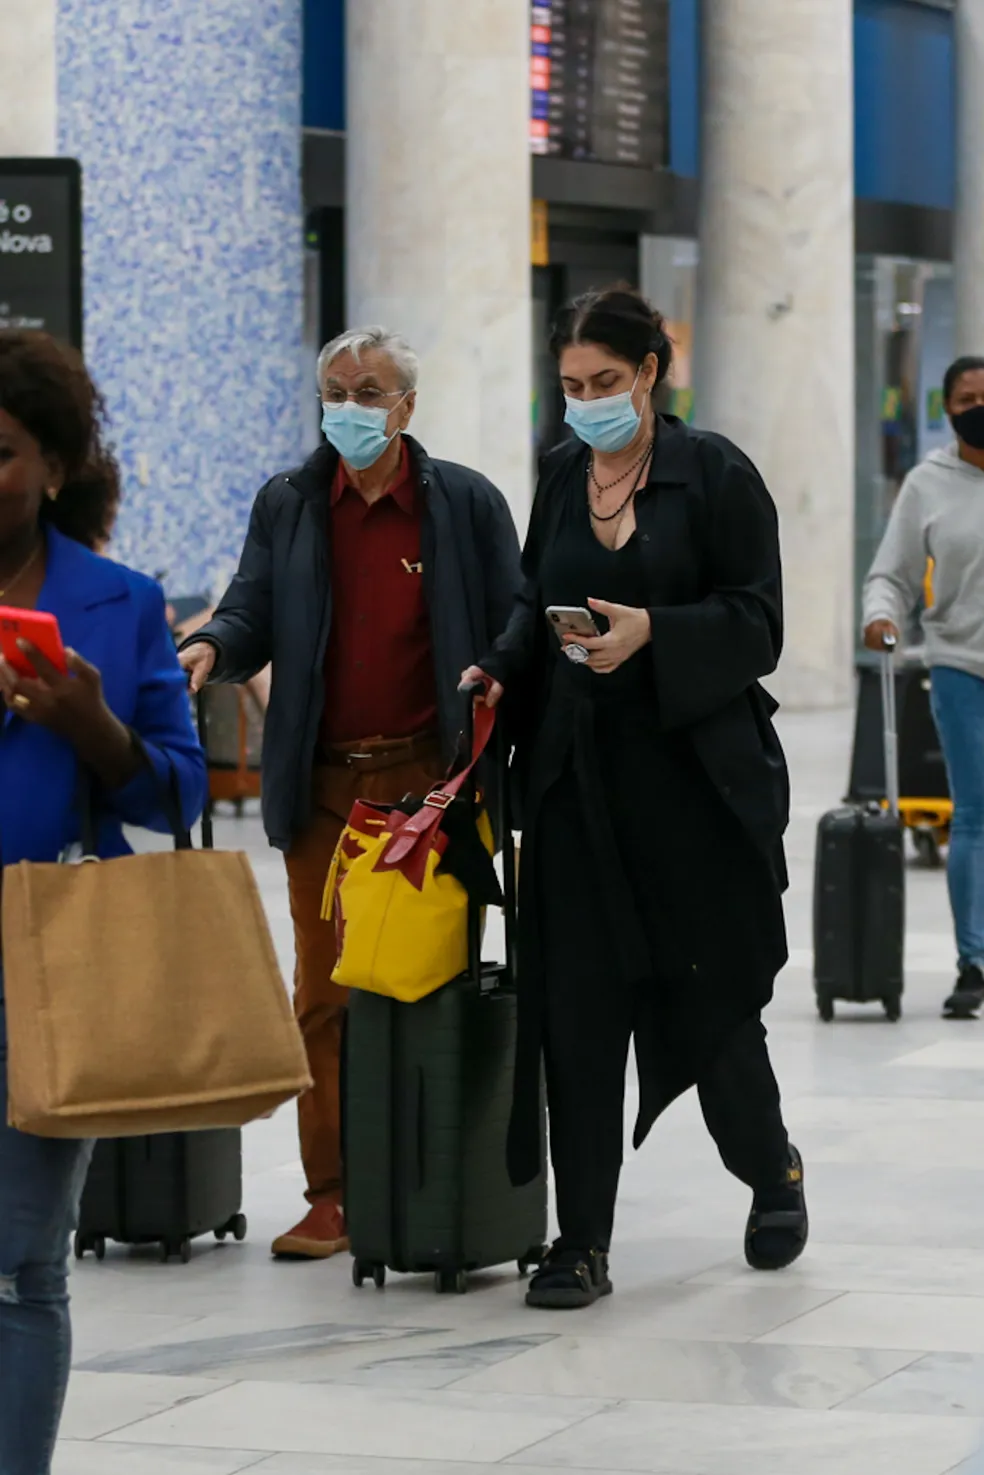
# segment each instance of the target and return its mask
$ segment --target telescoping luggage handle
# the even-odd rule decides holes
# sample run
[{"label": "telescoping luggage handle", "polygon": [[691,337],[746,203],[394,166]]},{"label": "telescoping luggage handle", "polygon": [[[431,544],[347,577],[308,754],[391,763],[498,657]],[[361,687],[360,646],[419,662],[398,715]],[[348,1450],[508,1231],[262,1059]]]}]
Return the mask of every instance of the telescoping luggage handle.
[{"label": "telescoping luggage handle", "polygon": [[[505,963],[507,982],[514,986],[517,974],[517,884],[515,839],[512,828],[509,799],[509,752],[500,723],[492,733],[492,742],[495,755],[497,786],[496,827],[501,845],[506,952]],[[482,919],[480,906],[470,901],[468,917],[468,950],[469,972],[475,980],[482,983]],[[485,683],[477,682],[461,688],[461,693],[466,703],[466,721],[464,733],[465,752],[474,752],[476,703],[486,693]],[[473,770],[469,773],[466,795],[474,806],[479,798]],[[482,708],[483,717],[488,710]]]},{"label": "telescoping luggage handle", "polygon": [[883,649],[880,656],[886,794],[890,812],[898,818],[900,810],[900,789],[894,658],[897,644],[893,635],[883,639]]},{"label": "telescoping luggage handle", "polygon": [[[205,801],[201,819],[202,848],[211,850],[214,845],[213,804],[211,796],[210,780],[207,784]],[[203,752],[207,754],[207,719],[205,689],[203,688],[198,694],[195,701],[197,726],[200,744]]]}]

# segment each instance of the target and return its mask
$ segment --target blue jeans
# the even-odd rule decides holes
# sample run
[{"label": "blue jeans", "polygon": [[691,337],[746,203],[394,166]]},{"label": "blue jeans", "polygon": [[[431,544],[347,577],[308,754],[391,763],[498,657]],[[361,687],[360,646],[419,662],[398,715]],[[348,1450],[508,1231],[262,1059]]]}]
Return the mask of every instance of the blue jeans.
[{"label": "blue jeans", "polygon": [[71,1339],[67,1286],[69,1240],[77,1220],[78,1205],[92,1151],[89,1143],[51,1140],[27,1136],[6,1125],[7,1071],[6,1023],[0,976],[0,1475],[48,1475],[67,1386],[71,1354]]},{"label": "blue jeans", "polygon": [[931,672],[933,712],[943,748],[954,807],[948,867],[948,879],[960,968],[976,966],[984,970],[984,679],[956,669],[936,666]]}]

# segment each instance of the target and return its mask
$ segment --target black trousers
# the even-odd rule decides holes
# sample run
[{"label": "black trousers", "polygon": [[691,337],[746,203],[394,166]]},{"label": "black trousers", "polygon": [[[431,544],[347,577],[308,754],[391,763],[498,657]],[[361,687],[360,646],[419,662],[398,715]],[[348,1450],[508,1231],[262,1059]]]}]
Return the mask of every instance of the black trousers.
[{"label": "black trousers", "polygon": [[[630,1042],[635,1039],[641,1077],[647,1071],[673,1094],[695,1080],[705,1121],[727,1169],[756,1192],[783,1186],[790,1146],[782,1117],[780,1095],[766,1044],[766,1032],[758,1013],[735,1014],[732,1022],[708,1020],[706,1030],[693,1024],[716,1005],[680,967],[679,906],[646,918],[654,976],[632,986],[618,976],[611,925],[584,880],[591,878],[590,858],[576,794],[569,785],[557,787],[548,797],[537,857],[538,912],[545,995],[543,1025],[551,1152],[562,1244],[574,1249],[609,1248],[623,1153],[625,1079]],[[647,898],[665,895],[671,889],[657,876]],[[689,1075],[680,1064],[693,1061]]]},{"label": "black trousers", "polygon": [[[600,844],[577,780],[569,769],[543,794],[530,847],[544,996],[541,1021],[550,1123],[550,1146],[562,1243],[576,1249],[609,1248],[621,1167],[628,1049],[634,1037],[647,1123],[678,1094],[696,1083],[705,1120],[727,1168],[756,1192],[782,1186],[789,1160],[789,1145],[760,1011],[773,989],[760,987],[767,962],[755,953],[755,935],[781,914],[774,883],[697,765],[668,740],[653,743],[644,792],[614,738],[597,776],[600,799],[609,811],[614,848]],[[638,924],[648,954],[649,974],[629,983],[620,964],[620,929]],[[624,905],[619,916],[611,912],[611,878],[599,878],[599,868],[611,862],[612,850],[620,872],[614,879]],[[661,827],[675,839],[671,847],[660,842]]]},{"label": "black trousers", "polygon": [[[572,1248],[609,1248],[623,1154],[624,1089],[631,1022],[609,1008],[599,1009],[597,991],[593,1010],[582,1015],[579,1029],[570,999],[555,998],[548,1005],[546,1056],[551,1160],[554,1174],[561,1243]],[[788,1163],[788,1137],[783,1123],[779,1090],[767,1051],[765,1028],[757,1017],[740,1027],[696,1083],[705,1122],[728,1170],[755,1191],[781,1186]]]}]

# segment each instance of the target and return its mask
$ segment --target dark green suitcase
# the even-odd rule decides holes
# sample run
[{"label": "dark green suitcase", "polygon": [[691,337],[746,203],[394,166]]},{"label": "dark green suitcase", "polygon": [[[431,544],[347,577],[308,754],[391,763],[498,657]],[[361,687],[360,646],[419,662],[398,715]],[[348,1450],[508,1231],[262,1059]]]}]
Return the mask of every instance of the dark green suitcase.
[{"label": "dark green suitcase", "polygon": [[129,1245],[157,1245],[162,1262],[175,1255],[187,1264],[193,1239],[212,1232],[219,1241],[231,1236],[239,1241],[246,1237],[247,1221],[241,1211],[242,1195],[241,1132],[237,1129],[218,1129],[97,1141],[81,1203],[79,1227],[74,1242],[76,1259],[90,1251],[103,1260],[107,1239]]},{"label": "dark green suitcase", "polygon": [[358,1286],[369,1277],[382,1286],[387,1268],[400,1272],[433,1272],[438,1291],[464,1291],[468,1272],[516,1260],[522,1272],[541,1260],[546,1232],[546,1178],[513,1188],[506,1169],[506,1136],[511,1104],[517,1009],[514,993],[498,985],[497,969],[478,981],[464,977],[417,1004],[405,1004],[369,994],[352,994],[347,1030],[346,1215],[354,1260],[353,1277]]},{"label": "dark green suitcase", "polygon": [[[356,1286],[371,1278],[381,1288],[387,1271],[434,1273],[436,1290],[464,1292],[469,1272],[514,1261],[522,1273],[542,1260],[547,1224],[546,1175],[519,1189],[510,1184],[506,1161],[506,1138],[511,1107],[517,1019],[513,966],[515,929],[515,855],[510,828],[502,823],[507,964],[481,964],[481,926],[475,909],[469,921],[469,972],[418,1003],[408,1004],[354,990],[349,1001],[344,1068],[345,1204]],[[500,793],[505,796],[505,760],[500,758]]]}]

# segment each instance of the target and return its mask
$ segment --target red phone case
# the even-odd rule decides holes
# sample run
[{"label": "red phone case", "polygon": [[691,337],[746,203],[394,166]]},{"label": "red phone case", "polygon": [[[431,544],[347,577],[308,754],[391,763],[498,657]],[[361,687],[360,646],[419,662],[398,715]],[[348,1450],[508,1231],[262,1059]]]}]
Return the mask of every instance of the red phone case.
[{"label": "red phone case", "polygon": [[55,616],[47,613],[0,606],[0,653],[9,666],[20,676],[34,678],[37,674],[29,659],[18,647],[18,640],[30,641],[62,674],[67,672],[67,661],[58,623]]}]

